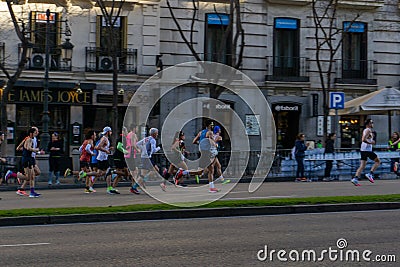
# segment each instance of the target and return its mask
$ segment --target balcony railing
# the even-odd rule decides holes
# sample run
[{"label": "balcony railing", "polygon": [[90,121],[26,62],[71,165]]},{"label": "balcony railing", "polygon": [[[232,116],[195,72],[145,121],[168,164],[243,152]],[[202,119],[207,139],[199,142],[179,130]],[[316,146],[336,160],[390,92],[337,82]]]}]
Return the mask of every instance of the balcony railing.
[{"label": "balcony railing", "polygon": [[335,63],[336,74],[335,83],[348,84],[359,84],[376,85],[378,80],[374,77],[377,71],[376,67],[377,67],[376,61],[372,60],[361,60],[341,59],[337,59]]},{"label": "balcony railing", "polygon": [[[66,61],[62,60],[61,55],[61,46],[51,47],[49,54],[50,59],[49,64],[49,70],[54,71],[71,71],[71,61]],[[26,67],[27,70],[45,70],[45,60],[46,56],[44,47],[39,45],[34,45],[32,55],[28,61]],[[22,49],[22,45],[18,43],[19,53],[19,58],[20,60]]]},{"label": "balcony railing", "polygon": [[268,81],[299,82],[309,82],[309,59],[304,57],[292,57],[270,56],[265,57],[267,61],[266,65],[266,69],[267,73],[265,79]]},{"label": "balcony railing", "polygon": [[[112,58],[105,49],[93,47],[86,47],[86,72],[113,72]],[[137,74],[137,49],[124,49],[117,52],[117,68],[120,73]]]}]

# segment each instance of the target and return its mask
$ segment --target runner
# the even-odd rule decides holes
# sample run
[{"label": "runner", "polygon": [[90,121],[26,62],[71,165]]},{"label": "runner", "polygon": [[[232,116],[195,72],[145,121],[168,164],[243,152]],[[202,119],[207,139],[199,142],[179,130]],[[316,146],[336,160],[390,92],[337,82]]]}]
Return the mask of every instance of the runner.
[{"label": "runner", "polygon": [[139,160],[138,154],[142,152],[141,151],[136,144],[138,142],[138,138],[136,133],[137,131],[137,126],[133,125],[132,127],[131,125],[131,131],[127,134],[126,141],[126,149],[128,153],[124,155],[125,160],[128,162],[128,167],[130,168],[131,184],[130,192],[133,193],[138,193],[139,191],[133,189],[137,179],[138,179],[138,167],[141,163],[137,161]]},{"label": "runner", "polygon": [[99,175],[99,173],[95,171],[92,170],[90,166],[91,157],[95,154],[93,150],[94,149],[94,145],[93,143],[96,136],[96,134],[93,130],[89,130],[86,135],[85,138],[84,142],[82,144],[80,149],[81,153],[80,160],[80,168],[81,170],[78,175],[81,177],[86,177],[85,185],[86,185],[85,189],[85,193],[95,193],[96,191],[93,187],[94,183],[94,179],[92,177]]},{"label": "runner", "polygon": [[206,128],[199,132],[193,140],[193,144],[199,144],[199,149],[201,153],[200,162],[200,167],[208,171],[209,193],[215,193],[220,191],[215,187],[213,180],[214,171],[215,163],[215,159],[218,152],[216,148],[216,144],[213,139],[213,128],[214,124],[210,119],[206,124]]},{"label": "runner", "polygon": [[119,194],[119,192],[114,189],[111,185],[111,172],[109,168],[108,157],[111,153],[111,150],[109,138],[110,138],[112,134],[112,128],[107,126],[103,128],[103,133],[102,131],[103,136],[100,140],[99,144],[94,148],[99,151],[98,152],[97,161],[98,159],[98,167],[100,175],[105,175],[106,177],[107,189],[107,193],[110,194]]},{"label": "runner", "polygon": [[35,147],[34,146],[33,138],[36,137],[38,133],[37,128],[32,127],[28,132],[28,138],[24,141],[22,153],[22,164],[24,168],[24,171],[27,176],[30,183],[30,193],[29,197],[31,198],[35,198],[40,196],[40,194],[36,193],[34,189],[35,185],[35,174],[34,167],[36,164],[35,159],[33,153],[38,152],[39,152],[39,148]]},{"label": "runner", "polygon": [[[222,148],[222,142],[221,129],[218,125],[214,127],[213,132],[213,138],[217,146],[217,151],[219,152]],[[218,158],[217,156],[215,159],[215,164],[217,171],[217,175],[219,175],[219,178],[218,178],[221,182],[222,184],[226,184],[230,182],[229,178],[225,180],[222,174],[222,167]]]},{"label": "runner", "polygon": [[363,170],[365,169],[368,158],[374,161],[374,165],[371,168],[370,172],[365,175],[370,182],[374,183],[374,172],[379,166],[381,162],[379,158],[372,150],[372,145],[375,144],[374,135],[372,131],[373,125],[374,122],[370,119],[367,119],[364,124],[365,128],[362,135],[362,141],[360,150],[361,154],[360,165],[356,172],[355,176],[350,181],[356,186],[360,186],[359,178]]},{"label": "runner", "polygon": [[129,176],[129,174],[127,166],[125,159],[125,154],[126,156],[129,152],[126,148],[127,140],[127,136],[128,132],[126,127],[122,127],[122,133],[118,138],[116,142],[117,143],[116,148],[117,148],[114,153],[113,157],[116,170],[114,171],[112,175],[116,175],[116,177],[114,178],[112,186],[117,193],[118,191],[116,188],[121,178],[121,177],[125,177]]},{"label": "runner", "polygon": [[145,172],[144,177],[142,172],[143,178],[138,180],[131,188],[131,192],[138,194],[141,192],[136,188],[139,186],[138,181],[140,182],[142,187],[145,187],[145,183],[150,175],[155,172],[159,172],[159,167],[153,162],[152,155],[157,152],[162,148],[156,146],[156,139],[158,136],[158,128],[151,128],[149,131],[149,137],[146,137],[141,140],[137,142],[137,146],[141,149],[141,170]]}]

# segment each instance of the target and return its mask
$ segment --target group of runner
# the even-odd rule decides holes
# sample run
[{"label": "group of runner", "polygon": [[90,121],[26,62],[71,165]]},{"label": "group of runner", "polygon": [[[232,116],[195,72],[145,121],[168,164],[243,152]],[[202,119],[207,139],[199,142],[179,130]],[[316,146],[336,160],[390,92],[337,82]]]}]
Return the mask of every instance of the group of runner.
[{"label": "group of runner", "polygon": [[217,157],[218,149],[222,141],[220,126],[215,126],[211,120],[205,128],[194,138],[193,143],[198,144],[201,154],[199,168],[190,171],[186,162],[185,134],[181,131],[176,132],[171,145],[170,152],[170,165],[168,169],[162,169],[155,163],[153,155],[162,149],[157,144],[157,140],[159,132],[157,128],[150,128],[148,137],[138,140],[136,133],[138,127],[132,127],[129,132],[124,126],[121,134],[117,139],[115,151],[113,155],[115,169],[113,171],[109,164],[108,157],[114,148],[110,146],[110,139],[112,132],[111,128],[107,126],[103,130],[99,139],[95,145],[96,132],[90,130],[86,135],[85,140],[80,148],[81,153],[80,162],[80,171],[71,172],[68,168],[66,171],[65,176],[72,174],[78,176],[78,180],[86,177],[86,184],[85,193],[89,193],[96,192],[93,187],[95,182],[98,177],[105,176],[107,187],[107,193],[112,194],[120,194],[116,188],[122,177],[127,177],[131,179],[130,193],[140,194],[139,187],[145,188],[149,177],[154,176],[158,173],[165,179],[160,184],[161,190],[166,191],[167,186],[167,182],[172,176],[174,185],[184,187],[185,185],[183,178],[192,175],[196,178],[197,183],[199,183],[199,176],[207,173],[209,184],[209,192],[213,193],[219,191],[214,184],[214,169],[217,169],[218,180],[225,184],[231,180],[225,180],[222,174],[221,165]]},{"label": "group of runner", "polygon": [[[169,168],[159,168],[155,163],[153,155],[161,149],[157,144],[156,140],[159,132],[157,128],[150,128],[148,137],[138,140],[136,126],[132,126],[130,130],[124,127],[116,142],[116,149],[112,147],[110,141],[112,134],[112,127],[106,126],[98,137],[95,131],[89,130],[85,133],[85,138],[79,149],[80,153],[80,163],[79,170],[75,171],[68,169],[64,172],[64,177],[75,175],[79,181],[85,179],[85,193],[95,193],[94,184],[98,178],[104,176],[106,181],[108,194],[120,194],[116,187],[123,176],[131,179],[130,193],[140,194],[139,187],[145,188],[146,182],[150,176],[159,173],[164,179],[160,186],[165,192],[168,179],[173,176],[174,186],[185,186],[183,177],[193,175],[199,184],[199,176],[208,174],[209,192],[218,192],[214,184],[214,169],[217,169],[218,179],[225,183],[230,181],[223,178],[221,167],[217,157],[218,151],[218,146],[221,142],[220,129],[217,125],[213,130],[213,122],[209,121],[205,129],[199,132],[192,144],[199,144],[199,149],[202,155],[200,159],[200,166],[194,170],[189,170],[186,161],[185,134],[181,131],[177,131],[173,139],[170,150],[172,156]],[[19,185],[16,194],[35,198],[41,195],[35,191],[35,177],[41,173],[35,159],[36,153],[45,153],[38,148],[37,137],[39,132],[37,127],[31,127],[23,141],[17,146],[17,150],[22,152],[21,168],[15,175]],[[109,157],[113,153],[114,169],[109,163]],[[26,193],[25,188],[29,183],[30,193]]]}]

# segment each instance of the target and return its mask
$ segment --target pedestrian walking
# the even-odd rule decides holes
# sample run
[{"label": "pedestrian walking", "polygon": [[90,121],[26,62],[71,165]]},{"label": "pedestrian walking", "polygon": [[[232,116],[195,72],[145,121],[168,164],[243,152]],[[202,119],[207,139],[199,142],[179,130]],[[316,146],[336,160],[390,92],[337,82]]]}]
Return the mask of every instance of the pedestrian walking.
[{"label": "pedestrian walking", "polygon": [[360,151],[361,154],[360,165],[356,172],[355,176],[350,181],[356,186],[360,186],[359,179],[362,172],[365,168],[367,163],[368,158],[374,161],[374,163],[369,173],[365,174],[366,178],[372,183],[374,183],[374,172],[379,166],[381,162],[379,158],[372,150],[373,146],[376,142],[373,132],[373,127],[374,123],[372,119],[367,119],[364,124],[365,128],[362,135],[362,140]]},{"label": "pedestrian walking", "polygon": [[309,143],[305,143],[305,134],[301,133],[299,133],[296,138],[295,145],[295,149],[294,153],[297,164],[296,179],[296,181],[307,181],[307,178],[305,177],[304,170],[305,170],[304,165],[305,152],[307,149],[309,145]]},{"label": "pedestrian walking", "polygon": [[[333,159],[334,151],[334,143],[336,138],[336,134],[334,133],[330,133],[328,136],[328,138],[325,143],[325,150],[324,152],[325,158],[329,156],[327,155],[331,155]],[[331,172],[333,165],[333,160],[326,160],[326,164],[324,176],[323,181],[330,181],[334,180],[331,176]]]},{"label": "pedestrian walking", "polygon": [[55,131],[51,136],[51,142],[48,143],[47,151],[49,152],[49,169],[48,182],[48,186],[52,186],[52,177],[53,173],[54,173],[56,180],[56,185],[59,185],[60,183],[59,179],[60,175],[62,160],[62,158],[64,154],[63,144],[62,140],[59,139],[59,134]]}]

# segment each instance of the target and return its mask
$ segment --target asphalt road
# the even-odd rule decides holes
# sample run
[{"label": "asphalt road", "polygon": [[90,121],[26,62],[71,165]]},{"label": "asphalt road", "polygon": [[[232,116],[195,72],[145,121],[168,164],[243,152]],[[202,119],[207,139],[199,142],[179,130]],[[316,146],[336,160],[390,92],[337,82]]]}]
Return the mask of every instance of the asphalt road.
[{"label": "asphalt road", "polygon": [[157,183],[149,184],[146,188],[151,195],[144,194],[136,195],[129,192],[129,187],[119,187],[121,195],[106,195],[106,188],[97,188],[97,193],[88,194],[84,194],[82,188],[68,189],[56,189],[36,190],[43,195],[39,198],[30,198],[16,195],[15,191],[4,191],[0,192],[0,209],[4,210],[8,209],[29,208],[64,207],[76,207],[80,206],[95,207],[129,205],[141,203],[159,203],[160,196],[165,197],[173,203],[193,201],[194,198],[209,201],[216,198],[231,199],[286,198],[317,196],[341,196],[400,194],[400,180],[380,180],[372,184],[364,180],[361,187],[355,187],[349,182],[344,181],[340,182],[275,182],[263,183],[261,187],[254,193],[248,193],[248,184],[244,183],[240,183],[229,192],[231,184],[225,185],[218,184],[217,186],[222,191],[218,193],[208,193],[207,186],[192,188],[176,188],[170,184],[166,192],[162,192]]},{"label": "asphalt road", "polygon": [[[179,220],[147,221],[108,223],[4,227],[0,228],[0,255],[2,266],[395,266],[393,255],[399,262],[400,252],[400,237],[399,232],[400,210],[390,211],[356,212],[243,217]],[[315,251],[317,257],[325,260],[321,262],[311,262],[305,253],[305,261],[295,262],[295,251],[301,256],[303,251]],[[272,256],[265,257],[265,245],[269,256],[272,250],[287,252],[280,257],[288,258],[288,262],[280,262],[276,251]],[[360,262],[349,262],[346,258],[353,259],[353,254],[347,254],[349,250],[360,254]],[[384,263],[372,262],[378,255],[392,261]],[[365,256],[372,261],[368,262],[361,256],[367,249],[372,253]],[[331,250],[331,254],[321,252],[324,250]],[[340,253],[345,256],[340,260]]]}]

